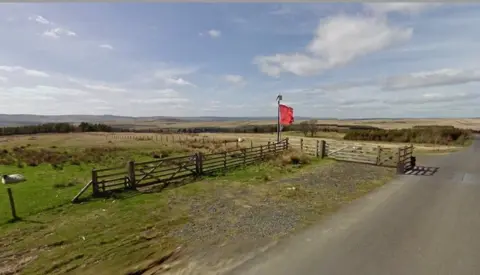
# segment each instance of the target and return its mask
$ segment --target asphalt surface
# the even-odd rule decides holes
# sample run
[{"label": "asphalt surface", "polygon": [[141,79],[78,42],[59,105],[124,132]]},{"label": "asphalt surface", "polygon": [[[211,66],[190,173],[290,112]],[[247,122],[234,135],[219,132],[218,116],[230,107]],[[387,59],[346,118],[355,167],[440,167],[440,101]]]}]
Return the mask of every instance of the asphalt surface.
[{"label": "asphalt surface", "polygon": [[368,275],[381,274],[423,275],[434,274],[480,274],[480,139],[477,138],[471,147],[463,151],[443,156],[438,156],[423,162],[417,160],[417,166],[425,166],[425,170],[418,169],[417,175],[403,175],[374,192],[344,208],[323,222],[287,239],[237,268],[229,274],[258,275],[309,275],[318,274],[333,275],[342,274]]}]

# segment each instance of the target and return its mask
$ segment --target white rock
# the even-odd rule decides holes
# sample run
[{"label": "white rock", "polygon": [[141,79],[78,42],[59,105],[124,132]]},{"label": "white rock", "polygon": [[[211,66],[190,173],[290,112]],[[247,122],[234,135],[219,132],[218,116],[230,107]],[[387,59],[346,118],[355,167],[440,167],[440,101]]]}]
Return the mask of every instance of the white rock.
[{"label": "white rock", "polygon": [[26,180],[24,176],[20,174],[13,174],[9,175],[2,175],[2,183],[5,184],[10,184],[15,183],[22,182]]}]

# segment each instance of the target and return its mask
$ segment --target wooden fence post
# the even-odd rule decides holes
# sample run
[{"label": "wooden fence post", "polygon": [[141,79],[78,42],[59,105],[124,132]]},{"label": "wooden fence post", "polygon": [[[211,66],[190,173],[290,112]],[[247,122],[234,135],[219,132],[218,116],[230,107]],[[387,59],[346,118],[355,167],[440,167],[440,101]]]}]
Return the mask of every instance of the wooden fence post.
[{"label": "wooden fence post", "polygon": [[402,150],[403,152],[402,148],[398,148],[398,152],[397,169],[397,174],[404,174],[404,164],[402,158]]},{"label": "wooden fence post", "polygon": [[227,167],[227,153],[226,151],[222,154],[224,154],[223,167],[224,165],[223,169],[224,167],[224,173],[226,173]]},{"label": "wooden fence post", "polygon": [[376,164],[377,166],[380,165],[381,159],[382,148],[381,146],[377,146],[377,151]]},{"label": "wooden fence post", "polygon": [[246,164],[246,149],[244,149],[242,150],[243,154],[243,165],[245,168]]},{"label": "wooden fence post", "polygon": [[15,206],[13,194],[11,188],[7,188],[7,191],[9,199],[13,220],[17,220],[18,219],[18,215],[17,217]]},{"label": "wooden fence post", "polygon": [[94,169],[92,169],[92,182],[93,196],[98,196],[99,194],[98,178],[97,174],[98,174],[96,170]]},{"label": "wooden fence post", "polygon": [[135,190],[136,188],[135,168],[135,160],[134,162],[133,160],[128,162],[128,176],[130,183],[130,188],[131,188]]},{"label": "wooden fence post", "polygon": [[320,144],[319,140],[316,140],[316,146],[315,157],[317,157],[318,159],[319,155],[319,144],[320,146],[319,142]]},{"label": "wooden fence post", "polygon": [[253,140],[251,140],[250,144],[251,142],[251,148],[253,148]]},{"label": "wooden fence post", "polygon": [[285,150],[288,150],[289,148],[289,140],[288,136],[285,140]]},{"label": "wooden fence post", "polygon": [[203,154],[200,152],[199,152],[195,154],[195,160],[196,172],[197,176],[201,176],[203,173]]},{"label": "wooden fence post", "polygon": [[303,138],[301,138],[300,141],[300,150],[303,151]]},{"label": "wooden fence post", "polygon": [[260,148],[260,157],[263,161],[263,145],[261,145]]},{"label": "wooden fence post", "polygon": [[322,159],[326,157],[326,142],[325,140],[321,140],[320,143],[320,156]]},{"label": "wooden fence post", "polygon": [[267,151],[271,150],[270,149],[270,146],[271,142],[269,141],[268,140],[267,147]]}]

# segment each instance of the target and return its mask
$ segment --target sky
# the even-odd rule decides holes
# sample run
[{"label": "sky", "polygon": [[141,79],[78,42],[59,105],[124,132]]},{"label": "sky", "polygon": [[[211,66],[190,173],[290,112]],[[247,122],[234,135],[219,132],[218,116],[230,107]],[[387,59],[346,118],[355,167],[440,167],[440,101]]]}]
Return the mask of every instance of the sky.
[{"label": "sky", "polygon": [[44,115],[75,114],[143,116],[276,116],[276,96],[283,94],[282,103],[293,107],[295,115],[322,118],[429,117],[480,117],[480,4],[379,3],[375,4],[349,3],[209,3],[5,3],[0,5],[0,114],[40,114]]}]

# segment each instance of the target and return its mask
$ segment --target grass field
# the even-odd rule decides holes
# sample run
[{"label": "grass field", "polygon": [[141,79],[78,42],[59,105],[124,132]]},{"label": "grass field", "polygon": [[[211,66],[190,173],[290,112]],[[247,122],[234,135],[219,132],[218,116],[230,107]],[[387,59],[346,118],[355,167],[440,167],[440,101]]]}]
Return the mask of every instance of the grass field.
[{"label": "grass field", "polygon": [[[462,128],[480,130],[480,118],[440,118],[422,119],[416,118],[418,119],[356,119],[352,120],[346,119],[331,119],[327,120],[323,119],[318,119],[319,124],[357,125],[372,126],[387,129],[410,128],[414,126],[426,125],[453,126],[457,128]],[[130,120],[111,121],[106,124],[121,126],[126,126],[133,127],[137,129],[162,128],[179,128],[202,127],[234,127],[238,126],[276,124],[276,120],[253,120],[231,121],[183,121],[175,122],[155,119],[142,121],[130,119]],[[295,124],[302,122],[302,120],[297,120]]]},{"label": "grass field", "polygon": [[[12,187],[14,194],[18,201],[17,210],[20,216],[29,216],[45,210],[68,204],[73,197],[91,178],[91,169],[96,168],[102,168],[126,164],[129,160],[144,161],[151,160],[155,157],[165,157],[186,154],[199,151],[207,153],[214,152],[236,148],[236,143],[222,143],[223,140],[207,139],[203,140],[198,137],[183,135],[168,135],[169,141],[164,137],[162,142],[156,139],[146,139],[147,135],[141,134],[118,135],[126,139],[112,139],[111,135],[95,133],[83,134],[46,134],[31,136],[14,136],[1,139],[2,147],[0,154],[0,174],[10,174],[19,173],[25,175],[27,182]],[[0,196],[0,222],[5,221],[10,215],[6,191],[1,191]],[[239,147],[251,145],[246,143],[239,143]],[[134,137],[138,139],[128,139]]]},{"label": "grass field", "polygon": [[[224,139],[233,141],[240,136],[247,139],[237,145],[243,147],[265,144],[269,141],[275,141],[276,134],[249,134],[245,135],[229,134],[171,135],[137,134],[117,134],[117,139],[113,138],[111,134],[93,133],[81,134],[49,134],[30,136],[19,136],[5,137],[0,139],[3,148],[0,154],[0,174],[22,173],[29,180],[25,183],[12,188],[18,201],[17,210],[20,216],[30,216],[45,210],[68,204],[73,196],[91,179],[91,169],[96,168],[102,168],[126,164],[129,160],[144,161],[151,160],[155,157],[164,157],[184,154],[201,151],[207,153],[220,151],[226,149],[233,149],[237,146],[235,142],[223,143]],[[330,142],[338,142],[342,137],[337,133],[320,133],[317,138],[304,137],[294,133],[287,134],[293,144],[298,144],[301,137],[306,144],[320,138]],[[461,149],[461,147],[450,146],[416,145],[414,150],[418,153],[449,152]],[[0,192],[0,222],[7,220],[10,215],[6,192]],[[395,147],[402,144],[375,142],[374,144],[386,147]],[[168,135],[169,141],[165,140]]]},{"label": "grass field", "polygon": [[[27,182],[12,186],[20,221],[8,222],[11,217],[5,189],[0,190],[0,233],[3,237],[0,241],[0,274],[13,274],[20,270],[25,274],[124,274],[128,271],[138,271],[160,259],[180,245],[206,243],[214,239],[219,243],[242,233],[248,239],[254,227],[262,237],[266,231],[281,235],[307,220],[303,215],[322,215],[374,188],[388,180],[389,170],[373,166],[356,166],[352,164],[339,164],[329,160],[311,160],[303,155],[305,165],[291,165],[289,154],[300,154],[296,151],[265,163],[233,171],[222,177],[209,178],[159,193],[154,192],[146,193],[128,192],[106,199],[91,199],[80,204],[72,205],[69,200],[89,181],[92,168],[116,166],[129,160],[149,160],[156,156],[171,156],[199,151],[213,152],[236,147],[236,142],[224,144],[224,140],[235,141],[238,135],[208,135],[204,142],[203,135],[178,135],[175,141],[150,134],[118,134],[117,138],[100,133],[78,134],[50,134],[30,136],[1,137],[0,174],[21,173],[27,177]],[[245,136],[246,140],[238,145],[264,144],[275,139],[275,135],[260,134]],[[239,226],[244,221],[238,213],[251,213],[249,209],[260,209],[258,214],[250,216],[251,224]],[[283,178],[296,177],[305,173],[313,173],[317,175],[291,180],[286,184]],[[288,216],[277,217],[278,211],[286,206],[284,215],[299,215],[287,223]],[[265,228],[256,228],[262,214]],[[193,224],[194,234],[184,228],[189,224]],[[296,192],[289,191],[290,185],[297,186]],[[198,227],[208,220],[206,227]],[[269,206],[264,210],[267,198]],[[269,215],[261,211],[272,211]],[[217,226],[222,223],[225,228]]]},{"label": "grass field", "polygon": [[[346,141],[342,139],[344,134],[332,132],[319,132],[315,137],[305,136],[301,133],[297,132],[286,132],[282,134],[282,138],[288,137],[291,142],[295,144],[299,144],[301,139],[303,139],[305,143],[313,143],[317,140],[324,140],[328,143],[345,142],[345,143],[362,145],[361,144],[380,146],[388,148],[395,148],[402,146],[411,145],[408,143],[382,142],[374,141]],[[236,137],[240,137],[245,138],[247,143],[251,141],[258,144],[268,142],[268,141],[273,142],[276,140],[276,134],[240,134],[220,133],[214,135],[220,139],[232,139]],[[464,146],[458,146],[426,144],[413,144],[415,152],[424,153],[441,153],[452,152],[464,149]]]},{"label": "grass field", "polygon": [[161,193],[140,194],[131,192],[107,199],[93,199],[78,205],[71,205],[70,200],[89,179],[91,168],[115,165],[130,159],[151,159],[153,154],[181,154],[201,150],[210,151],[223,150],[224,142],[209,142],[192,141],[169,143],[143,139],[110,140],[101,134],[56,134],[52,135],[21,136],[4,139],[4,150],[0,158],[3,163],[0,167],[2,174],[19,173],[26,175],[27,182],[11,186],[16,202],[17,213],[21,220],[16,222],[9,222],[11,217],[5,187],[0,192],[0,231],[3,237],[0,242],[1,252],[0,274],[9,274],[21,270],[26,274],[60,274],[73,270],[81,269],[83,274],[111,274],[126,270],[147,258],[155,259],[171,251],[179,243],[169,234],[190,219],[187,214],[192,197],[212,196],[216,187],[234,190],[252,184],[267,182],[285,175],[294,174],[304,168],[290,165],[282,159],[236,171],[218,180],[212,178]]}]

